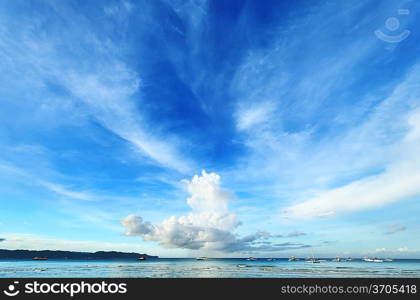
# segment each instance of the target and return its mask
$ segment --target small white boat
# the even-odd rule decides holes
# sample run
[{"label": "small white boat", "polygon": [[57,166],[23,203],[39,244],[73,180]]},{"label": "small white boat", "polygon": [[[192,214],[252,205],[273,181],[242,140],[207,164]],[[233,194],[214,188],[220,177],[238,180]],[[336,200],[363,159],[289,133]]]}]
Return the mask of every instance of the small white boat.
[{"label": "small white boat", "polygon": [[[320,263],[321,261],[321,260],[317,258],[315,258],[313,251],[311,251],[312,253],[312,258],[308,258],[306,262],[311,263]],[[324,260],[323,260],[322,261],[326,261]]]},{"label": "small white boat", "polygon": [[341,262],[346,261],[348,260],[338,257],[335,258],[331,260],[334,262]]},{"label": "small white boat", "polygon": [[256,261],[257,259],[253,257],[248,257],[247,260],[250,261]]},{"label": "small white boat", "polygon": [[136,259],[139,261],[143,261],[147,259],[143,256],[140,257]]},{"label": "small white boat", "polygon": [[362,259],[363,261],[368,262],[372,262],[381,263],[385,261],[382,259],[380,259],[376,257],[371,258],[367,257],[366,257]]},{"label": "small white boat", "polygon": [[299,259],[294,256],[292,256],[288,258],[288,261],[298,261]]},{"label": "small white boat", "polygon": [[305,261],[308,263],[319,263],[322,261],[316,258],[310,258]]},{"label": "small white boat", "polygon": [[374,258],[365,257],[361,259],[364,261],[367,262],[373,262],[374,260]]},{"label": "small white boat", "polygon": [[382,261],[387,262],[393,262],[393,259],[389,258],[386,258]]},{"label": "small white boat", "polygon": [[205,261],[203,260],[208,260],[208,257],[197,257],[196,260]]}]

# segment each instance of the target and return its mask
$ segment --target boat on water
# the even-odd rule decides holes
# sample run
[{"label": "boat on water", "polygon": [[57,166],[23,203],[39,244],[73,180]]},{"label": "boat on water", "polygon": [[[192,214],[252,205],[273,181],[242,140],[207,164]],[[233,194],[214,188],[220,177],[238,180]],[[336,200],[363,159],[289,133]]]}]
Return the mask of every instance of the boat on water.
[{"label": "boat on water", "polygon": [[47,260],[49,259],[46,257],[33,257],[32,260],[42,261]]},{"label": "boat on water", "polygon": [[348,261],[348,260],[343,258],[337,257],[331,260],[334,262],[341,262]]},{"label": "boat on water", "polygon": [[320,259],[314,258],[310,258],[305,261],[308,263],[319,263],[322,261]]},{"label": "boat on water", "polygon": [[245,260],[252,261],[256,261],[257,259],[253,257],[249,257]]},{"label": "boat on water", "polygon": [[382,259],[377,258],[375,257],[371,258],[373,257],[364,257],[362,260],[366,262],[373,262],[380,263],[385,261]]},{"label": "boat on water", "polygon": [[288,261],[297,261],[300,259],[295,257],[296,256],[292,256],[288,258]]},{"label": "boat on water", "polygon": [[[306,262],[311,263],[320,263],[321,261],[320,259],[316,258],[315,257],[313,251],[311,251],[312,255],[312,257],[307,259]],[[326,260],[321,260],[324,261]]]},{"label": "boat on water", "polygon": [[382,261],[387,262],[393,262],[393,259],[389,258],[386,258]]},{"label": "boat on water", "polygon": [[197,257],[196,260],[205,261],[203,260],[208,260],[208,257]]},{"label": "boat on water", "polygon": [[143,261],[146,260],[146,257],[142,256],[136,259],[139,261]]}]

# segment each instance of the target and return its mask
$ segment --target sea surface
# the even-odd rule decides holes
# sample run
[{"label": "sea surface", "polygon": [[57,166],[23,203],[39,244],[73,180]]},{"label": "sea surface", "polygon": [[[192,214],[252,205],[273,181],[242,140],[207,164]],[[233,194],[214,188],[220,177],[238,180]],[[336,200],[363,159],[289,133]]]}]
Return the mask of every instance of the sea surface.
[{"label": "sea surface", "polygon": [[137,277],[175,278],[179,277],[196,278],[270,278],[293,277],[297,278],[310,277],[420,277],[420,260],[408,259],[379,263],[362,261],[358,259],[346,262],[334,262],[328,259],[318,264],[307,263],[303,260],[290,262],[286,259],[278,259],[271,261],[264,259],[259,259],[255,261],[248,261],[244,259],[211,259],[204,261],[198,261],[194,259],[150,259],[145,261],[127,260],[55,260],[42,261],[22,260],[0,260],[0,277],[69,277],[73,278],[84,277],[118,277],[122,278]]}]

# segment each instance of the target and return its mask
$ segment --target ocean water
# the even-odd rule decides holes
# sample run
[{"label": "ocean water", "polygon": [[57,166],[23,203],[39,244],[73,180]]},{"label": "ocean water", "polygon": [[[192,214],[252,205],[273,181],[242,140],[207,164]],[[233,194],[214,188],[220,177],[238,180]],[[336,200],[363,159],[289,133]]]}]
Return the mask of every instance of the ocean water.
[{"label": "ocean water", "polygon": [[190,278],[276,278],[287,277],[291,278],[316,277],[420,277],[420,260],[395,260],[391,262],[376,263],[357,260],[346,262],[334,262],[329,259],[318,264],[312,264],[302,260],[290,262],[286,259],[277,259],[273,262],[263,258],[256,261],[248,261],[244,259],[212,259],[204,261],[198,261],[194,259],[167,259],[163,258],[143,261],[129,260],[61,260],[36,261],[28,260],[0,260],[0,277],[69,277],[73,278],[84,277],[114,277],[127,278],[131,277],[142,278],[146,277],[169,278],[185,277]]}]

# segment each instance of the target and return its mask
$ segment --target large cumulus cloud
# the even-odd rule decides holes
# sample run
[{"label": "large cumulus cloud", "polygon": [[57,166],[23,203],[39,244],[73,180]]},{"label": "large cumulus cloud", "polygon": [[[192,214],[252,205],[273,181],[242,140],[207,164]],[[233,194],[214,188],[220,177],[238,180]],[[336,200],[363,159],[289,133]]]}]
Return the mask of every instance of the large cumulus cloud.
[{"label": "large cumulus cloud", "polygon": [[241,223],[237,216],[234,212],[229,211],[228,204],[234,197],[232,193],[220,187],[220,176],[214,173],[209,174],[202,170],[201,176],[195,175],[191,181],[185,180],[190,197],[186,200],[192,211],[184,216],[178,217],[173,216],[165,220],[161,224],[155,225],[145,221],[141,216],[130,215],[124,218],[121,222],[126,230],[126,235],[131,236],[140,236],[147,241],[157,241],[160,245],[170,248],[177,248],[211,250],[231,252],[236,251],[250,251],[259,249],[264,251],[277,250],[282,250],[278,247],[257,244],[257,240],[267,238],[270,234],[263,232],[259,232],[249,235],[241,237],[234,233],[235,230]]}]

